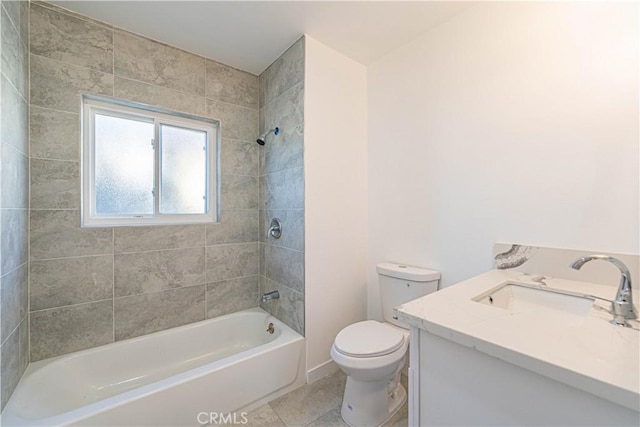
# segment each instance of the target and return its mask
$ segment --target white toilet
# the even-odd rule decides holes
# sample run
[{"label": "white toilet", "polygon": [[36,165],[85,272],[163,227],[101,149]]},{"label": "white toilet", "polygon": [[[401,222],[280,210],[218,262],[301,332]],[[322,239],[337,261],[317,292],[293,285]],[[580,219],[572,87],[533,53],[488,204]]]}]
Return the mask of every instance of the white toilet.
[{"label": "white toilet", "polygon": [[341,413],[343,420],[351,426],[364,426],[371,427],[381,425],[394,415],[406,400],[407,392],[400,383],[401,370],[405,363],[409,339],[409,333],[407,325],[393,318],[393,308],[404,303],[436,291],[441,273],[431,270],[386,262],[377,265],[384,323],[370,319],[347,326],[336,335],[331,351],[332,358],[348,376],[345,389]]}]

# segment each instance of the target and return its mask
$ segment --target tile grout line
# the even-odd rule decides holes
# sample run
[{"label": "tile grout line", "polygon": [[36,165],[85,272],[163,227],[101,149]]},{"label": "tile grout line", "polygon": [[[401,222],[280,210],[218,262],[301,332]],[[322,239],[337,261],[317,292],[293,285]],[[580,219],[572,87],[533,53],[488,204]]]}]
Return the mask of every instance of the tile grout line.
[{"label": "tile grout line", "polygon": [[274,244],[267,241],[262,241],[259,243],[265,243],[263,244],[268,245],[276,248],[283,249],[294,252],[302,254],[304,254],[304,250],[301,250],[292,248],[285,246]]},{"label": "tile grout line", "polygon": [[30,314],[39,313],[47,311],[60,310],[58,309],[72,308],[91,304],[95,304],[105,302],[112,301],[112,299],[107,297],[108,298],[104,298],[97,300],[93,301],[89,301],[72,304],[61,306],[45,308],[37,310],[31,311],[30,310]]},{"label": "tile grout line", "polygon": [[265,109],[266,108],[295,88],[299,85],[303,85],[304,83],[304,79],[303,79],[294,84],[279,95],[277,96],[266,104],[260,107],[259,106],[259,110]]},{"label": "tile grout line", "polygon": [[[10,86],[14,89],[20,98],[24,101],[27,106],[29,106],[29,100],[25,98],[25,94],[20,93],[22,92],[14,85],[14,84],[4,72],[0,70],[0,75],[5,78],[5,79]],[[28,58],[27,61],[29,61]],[[28,94],[26,94],[26,95],[30,95]]]},{"label": "tile grout line", "polygon": [[258,273],[256,274],[244,276],[232,277],[220,280],[212,281],[206,281],[205,279],[205,285],[215,285],[220,283],[229,281],[234,280],[239,280],[251,278],[255,277],[259,277],[261,275]]},{"label": "tile grout line", "polygon": [[278,419],[282,424],[282,425],[286,426],[286,423],[284,421],[271,405],[269,405],[272,410]]},{"label": "tile grout line", "polygon": [[250,145],[253,147],[256,147],[256,149],[260,148],[256,146],[256,142],[254,141],[248,141],[241,139],[226,137],[222,138],[220,138],[228,142],[237,143],[249,144]]},{"label": "tile grout line", "polygon": [[[204,60],[204,89],[203,87],[204,101],[203,110],[206,114],[207,108],[207,103],[206,99],[207,91],[207,68],[206,57]],[[221,128],[222,126],[221,120],[218,127]],[[221,142],[222,137],[220,135],[220,144]]]},{"label": "tile grout line", "polygon": [[221,177],[228,176],[234,176],[249,177],[259,179],[259,176],[255,175],[237,174],[225,173],[221,173],[220,175]]},{"label": "tile grout line", "polygon": [[290,291],[300,295],[304,297],[305,294],[304,293],[292,288],[288,285],[284,284],[280,282],[269,278],[270,277],[264,276],[266,280],[275,284],[283,287]]},{"label": "tile grout line", "polygon": [[[29,160],[29,156],[28,151],[29,151],[27,142],[27,153],[23,152],[22,150],[10,143],[6,141],[2,141],[1,143],[14,150],[18,153],[22,155]],[[27,139],[29,139],[28,132],[27,134]]]},{"label": "tile grout line", "polygon": [[30,104],[30,110],[34,108],[39,109],[50,111],[54,111],[60,113],[78,116],[80,116],[80,112],[73,112],[65,110],[62,110],[54,108],[47,106],[43,106],[36,104]]},{"label": "tile grout line", "polygon": [[31,56],[53,62],[61,64],[69,65],[73,67],[82,68],[80,69],[96,72],[105,75],[116,76],[112,73],[88,66],[62,60],[42,55],[37,53],[29,52],[29,56]]},{"label": "tile grout line", "polygon": [[[10,274],[14,272],[15,272],[28,263],[28,260],[24,260],[26,261],[18,265],[12,269],[8,271],[1,276],[0,275],[0,279],[4,279],[5,278]],[[28,269],[28,264],[27,266]]]},{"label": "tile grout line", "polygon": [[31,211],[65,211],[63,212],[72,211],[78,211],[81,209],[77,208],[31,208]]},{"label": "tile grout line", "polygon": [[155,249],[136,251],[117,252],[111,253],[111,252],[87,255],[68,256],[49,258],[42,258],[30,259],[31,261],[40,262],[71,259],[82,258],[89,258],[102,257],[112,255],[124,255],[148,253],[165,252],[205,248],[218,247],[224,246],[258,244],[264,242],[256,241],[248,241],[242,242],[221,243],[212,245],[183,247],[177,248]]},{"label": "tile grout line", "polygon": [[[137,226],[133,225],[111,225],[107,227],[87,227],[90,228],[120,228],[122,229],[132,227],[136,228],[151,227],[176,226],[183,226],[210,225],[221,224],[218,222],[196,222],[194,223],[183,223],[167,224],[145,225],[141,225]],[[302,208],[293,208],[295,209],[281,208],[266,209],[258,208],[229,208],[222,211],[245,211],[268,210],[302,211]],[[38,211],[79,211],[79,208],[39,208],[31,210]],[[0,210],[5,209],[27,209],[25,208],[0,207]],[[53,160],[57,161],[57,159],[49,159]],[[238,176],[237,174],[232,176]]]},{"label": "tile grout line", "polygon": [[60,14],[88,23],[95,25],[104,29],[113,29],[113,26],[98,20],[60,6],[52,4],[47,1],[36,1],[31,0],[31,4],[48,10],[48,11]]},{"label": "tile grout line", "polygon": [[305,427],[307,427],[319,420],[321,418],[327,415],[340,406],[340,403],[335,406],[331,408],[331,409],[320,415],[316,418],[312,420],[305,424]]},{"label": "tile grout line", "polygon": [[44,262],[60,260],[77,259],[89,258],[106,257],[112,255],[111,253],[100,253],[102,254],[89,255],[85,255],[73,256],[65,257],[47,258],[38,259],[40,258],[33,259],[30,259],[31,262]]},{"label": "tile grout line", "polygon": [[80,163],[80,160],[75,160],[59,159],[44,157],[30,157],[30,159],[40,160],[51,161],[61,162],[72,163]]},{"label": "tile grout line", "polygon": [[29,1],[27,15],[27,49],[26,53],[27,67],[28,100],[27,104],[28,108],[27,115],[27,135],[28,169],[27,173],[28,177],[27,191],[28,197],[27,228],[27,277],[28,281],[27,298],[27,312],[25,315],[27,319],[27,368],[31,361],[31,326],[30,322],[31,304],[31,217],[31,128],[31,63],[30,59],[31,37],[31,3]]},{"label": "tile grout line", "polygon": [[[19,333],[20,326],[26,317],[28,316],[29,312],[26,313],[20,320],[16,326],[7,335],[4,340],[4,341],[0,342],[0,346],[1,348],[14,333]],[[20,359],[20,344],[18,344],[18,355],[18,359]],[[20,335],[18,335],[18,343],[20,342]],[[21,266],[23,265],[25,264],[21,264]]]},{"label": "tile grout line", "polygon": [[[207,286],[207,281],[203,281],[199,283],[190,284],[182,286],[173,287],[173,288],[160,289],[146,292],[142,292],[119,296],[114,297],[114,300],[119,300],[126,299],[132,297],[137,297],[145,295],[150,295],[173,291],[179,291],[185,289],[193,288],[201,286]],[[234,278],[228,280],[234,280]]]},{"label": "tile grout line", "polygon": [[11,23],[16,34],[21,38],[20,32],[17,24],[13,22],[13,18],[11,16],[8,12],[5,5],[4,6],[4,2],[1,2],[0,6],[4,11],[10,23]]},{"label": "tile grout line", "polygon": [[14,150],[28,159],[29,158],[29,154],[22,151],[22,150],[11,143],[3,140],[0,140],[0,143],[9,147]]},{"label": "tile grout line", "polygon": [[227,101],[216,98],[211,98],[204,96],[202,97],[206,99],[205,100],[213,101],[217,103],[221,103],[227,105],[233,106],[247,110],[255,111],[259,114],[260,109],[258,108],[248,107],[243,105],[237,104]]},{"label": "tile grout line", "polygon": [[165,289],[161,289],[148,292],[144,292],[109,298],[109,297],[91,301],[85,301],[77,303],[46,308],[30,311],[29,314],[55,310],[67,308],[71,308],[85,305],[117,300],[143,296],[144,295],[160,294],[165,292],[178,291],[186,289],[195,288],[201,286],[205,287],[209,284],[214,284],[226,281],[255,277],[258,275],[252,275],[248,276],[235,277],[213,282],[206,282],[206,280],[200,283],[192,284],[189,285]]},{"label": "tile grout line", "polygon": [[112,40],[112,52],[111,50],[112,56],[112,62],[111,66],[112,75],[114,76],[113,80],[112,95],[115,99],[115,56],[116,46],[115,35],[115,31],[113,27],[110,28],[110,29]]},{"label": "tile grout line", "polygon": [[265,177],[276,174],[290,171],[298,169],[300,169],[304,170],[304,165],[300,165],[302,166],[295,166],[288,168],[283,169],[264,173],[261,176],[260,174],[260,178]]}]

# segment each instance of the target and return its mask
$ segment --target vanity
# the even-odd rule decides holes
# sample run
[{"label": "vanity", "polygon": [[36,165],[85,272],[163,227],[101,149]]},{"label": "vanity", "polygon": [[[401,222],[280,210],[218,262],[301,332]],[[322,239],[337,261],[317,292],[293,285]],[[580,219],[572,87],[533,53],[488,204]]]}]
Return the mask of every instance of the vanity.
[{"label": "vanity", "polygon": [[640,348],[638,322],[631,319],[629,328],[611,324],[610,301],[615,295],[615,286],[558,278],[545,279],[517,270],[500,270],[496,269],[397,307],[395,313],[400,320],[410,325],[409,426],[481,425],[590,426],[640,425]]}]

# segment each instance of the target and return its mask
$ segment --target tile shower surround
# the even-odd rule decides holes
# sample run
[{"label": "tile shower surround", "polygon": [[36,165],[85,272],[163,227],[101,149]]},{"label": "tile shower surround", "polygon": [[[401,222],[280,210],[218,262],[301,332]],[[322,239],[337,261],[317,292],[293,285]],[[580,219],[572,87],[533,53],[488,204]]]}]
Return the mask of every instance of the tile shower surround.
[{"label": "tile shower surround", "polygon": [[2,188],[0,203],[0,389],[0,410],[4,407],[29,363],[28,298],[28,182],[29,160],[28,128],[29,106],[28,3],[2,0],[0,8],[0,96],[1,101],[0,118],[0,177]]},{"label": "tile shower surround", "polygon": [[[211,60],[118,29],[45,3],[31,3],[30,53],[31,89],[30,134],[31,159],[30,238],[30,304],[31,362],[257,306],[260,280],[260,255],[259,230],[260,216],[259,173],[260,149],[255,142],[259,124],[259,78]],[[110,96],[221,120],[220,162],[221,224],[112,228],[79,228],[80,186],[80,96],[82,92]]]},{"label": "tile shower surround", "polygon": [[[280,299],[261,303],[262,307],[298,332],[304,334],[304,209],[303,142],[304,48],[304,38],[301,38],[260,75],[260,133],[279,126],[281,131],[278,136],[270,135],[261,151],[260,164],[260,293],[279,290]],[[277,217],[283,222],[283,235],[277,240],[266,235],[271,219]]]}]

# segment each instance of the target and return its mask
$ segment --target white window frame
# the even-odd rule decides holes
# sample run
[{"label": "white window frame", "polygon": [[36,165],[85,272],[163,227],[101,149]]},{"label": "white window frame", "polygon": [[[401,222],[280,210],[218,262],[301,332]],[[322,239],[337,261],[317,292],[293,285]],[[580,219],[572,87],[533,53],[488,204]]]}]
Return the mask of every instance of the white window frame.
[{"label": "white window frame", "polygon": [[[141,104],[104,97],[83,95],[82,99],[81,190],[81,227],[105,227],[206,223],[217,222],[219,209],[218,172],[219,122],[208,119],[170,111]],[[100,215],[96,214],[95,181],[95,114],[105,113],[111,116],[146,121],[154,124],[154,141],[148,142],[154,146],[154,215]],[[159,209],[161,152],[160,124],[207,132],[207,140],[205,149],[207,153],[206,184],[207,207],[205,214],[162,214]]]}]

